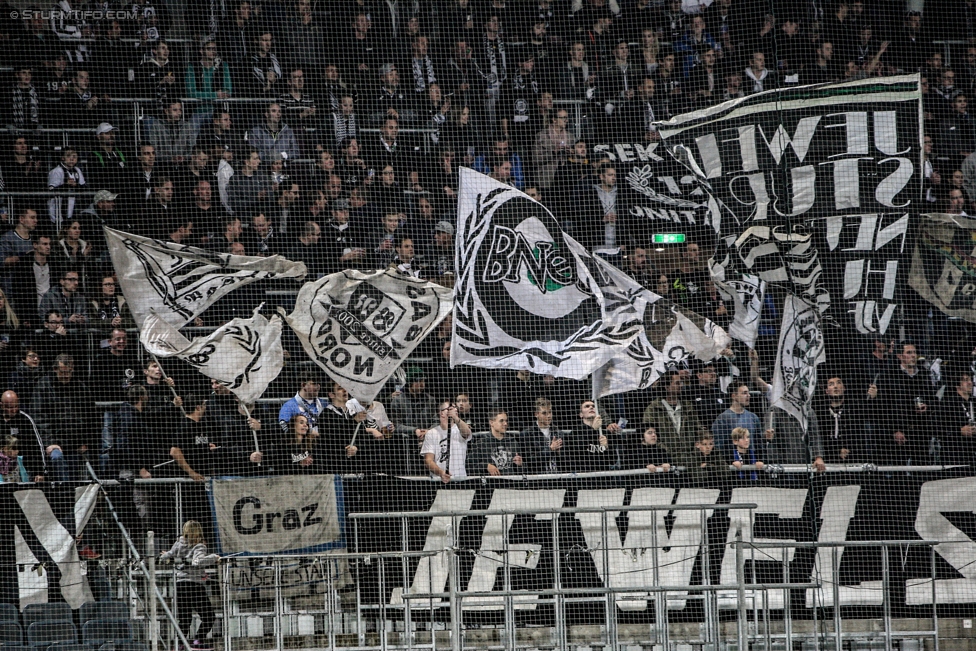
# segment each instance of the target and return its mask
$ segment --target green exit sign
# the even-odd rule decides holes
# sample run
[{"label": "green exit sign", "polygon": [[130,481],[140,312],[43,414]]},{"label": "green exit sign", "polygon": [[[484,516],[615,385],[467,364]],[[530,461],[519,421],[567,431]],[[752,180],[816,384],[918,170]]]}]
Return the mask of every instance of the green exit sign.
[{"label": "green exit sign", "polygon": [[681,233],[653,233],[653,243],[658,244],[679,244],[685,242],[685,234]]}]

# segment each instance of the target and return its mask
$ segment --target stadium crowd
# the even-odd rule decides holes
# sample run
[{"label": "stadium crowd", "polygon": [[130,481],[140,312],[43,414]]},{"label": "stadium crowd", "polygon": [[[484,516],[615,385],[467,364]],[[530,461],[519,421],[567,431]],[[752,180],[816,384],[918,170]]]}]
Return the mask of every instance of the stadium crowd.
[{"label": "stadium crowd", "polygon": [[[291,338],[288,365],[263,402],[246,410],[227,389],[172,361],[163,366],[139,351],[136,331],[107,254],[102,226],[217,251],[262,256],[279,254],[307,265],[312,278],[345,269],[388,268],[450,285],[453,277],[458,167],[471,166],[540,200],[586,247],[616,247],[622,267],[645,286],[723,325],[730,315],[704,268],[712,241],[695,231],[678,256],[653,256],[649,224],[616,212],[619,174],[612,157],[593,152],[599,142],[657,143],[655,121],[752,93],[785,86],[921,71],[926,139],[925,200],[964,215],[976,198],[976,124],[967,111],[967,96],[976,91],[976,45],[962,48],[960,65],[946,66],[940,39],[976,38],[976,1],[960,0],[902,14],[896,3],[854,0],[775,2],[755,0],[590,0],[558,4],[548,0],[354,1],[327,4],[248,0],[194,3],[179,17],[149,0],[123,6],[135,19],[75,20],[79,6],[60,0],[64,13],[0,23],[1,59],[14,72],[4,97],[11,138],[0,161],[9,210],[1,242],[0,375],[3,379],[0,471],[8,480],[86,480],[86,458],[104,479],[367,471],[430,476],[434,479],[642,468],[717,476],[732,465],[856,463],[971,464],[976,453],[970,332],[955,332],[914,344],[880,337],[824,371],[806,433],[789,414],[765,407],[778,338],[776,297],[768,297],[755,351],[731,350],[713,364],[681,364],[650,389],[592,402],[589,384],[520,372],[449,368],[450,317],[420,346],[402,384],[392,381],[377,401],[363,406],[318,373]],[[206,329],[251,312],[269,289],[296,290],[296,285],[258,285],[232,293],[192,324]],[[48,129],[68,129],[72,143],[54,150],[43,143]],[[132,102],[141,98],[139,124],[130,126]],[[193,46],[164,40],[182,29]]]}]

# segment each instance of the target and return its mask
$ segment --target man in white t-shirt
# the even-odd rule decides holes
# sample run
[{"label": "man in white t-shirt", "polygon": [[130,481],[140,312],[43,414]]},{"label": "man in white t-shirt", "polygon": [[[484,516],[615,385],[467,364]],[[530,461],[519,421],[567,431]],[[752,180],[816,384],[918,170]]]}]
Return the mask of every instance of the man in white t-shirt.
[{"label": "man in white t-shirt", "polygon": [[452,478],[462,479],[466,477],[465,465],[468,443],[472,435],[471,427],[460,418],[456,405],[448,401],[444,401],[438,405],[439,424],[427,430],[420,453],[433,479],[439,479],[444,483],[450,482]]}]

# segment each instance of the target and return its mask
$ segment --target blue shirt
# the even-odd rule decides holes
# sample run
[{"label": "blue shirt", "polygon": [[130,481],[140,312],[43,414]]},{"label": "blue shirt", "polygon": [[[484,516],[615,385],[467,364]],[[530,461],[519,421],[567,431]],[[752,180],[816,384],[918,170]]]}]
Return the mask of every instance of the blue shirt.
[{"label": "blue shirt", "polygon": [[317,419],[327,404],[325,400],[318,398],[311,401],[307,401],[302,398],[300,394],[296,394],[293,398],[283,404],[279,412],[279,424],[283,432],[287,433],[291,419],[296,415],[304,415],[308,420],[310,429],[317,429]]},{"label": "blue shirt", "polygon": [[763,432],[760,421],[757,415],[747,409],[741,414],[736,414],[732,409],[728,409],[716,418],[712,425],[712,432],[716,448],[725,454],[732,448],[731,437],[732,430],[737,427],[743,427],[749,430],[751,438],[754,442]]}]

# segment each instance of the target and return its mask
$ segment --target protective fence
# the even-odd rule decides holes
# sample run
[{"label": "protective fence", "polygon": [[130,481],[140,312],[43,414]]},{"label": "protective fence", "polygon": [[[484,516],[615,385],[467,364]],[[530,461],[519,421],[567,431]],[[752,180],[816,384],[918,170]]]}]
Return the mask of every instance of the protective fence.
[{"label": "protective fence", "polygon": [[267,2],[60,3],[53,7],[11,5],[0,14],[7,142],[0,157],[0,379],[0,503],[0,644],[55,651],[192,649],[377,648],[734,648],[935,649],[961,644],[976,600],[974,515],[976,262],[976,129],[966,99],[976,88],[976,11],[969,3],[854,1],[784,3],[759,0]]}]

